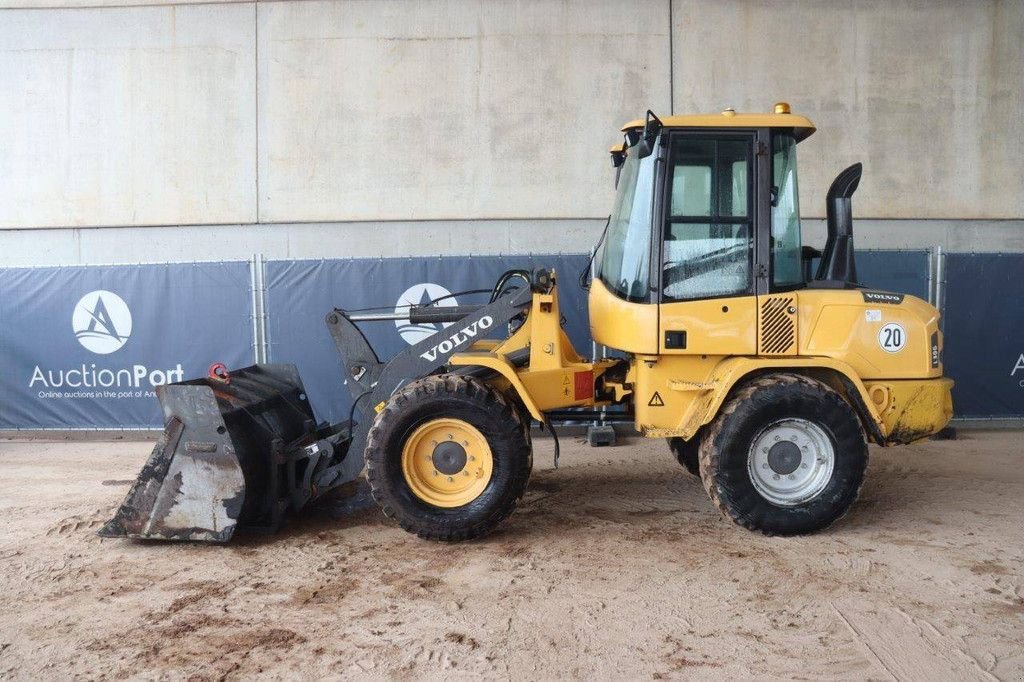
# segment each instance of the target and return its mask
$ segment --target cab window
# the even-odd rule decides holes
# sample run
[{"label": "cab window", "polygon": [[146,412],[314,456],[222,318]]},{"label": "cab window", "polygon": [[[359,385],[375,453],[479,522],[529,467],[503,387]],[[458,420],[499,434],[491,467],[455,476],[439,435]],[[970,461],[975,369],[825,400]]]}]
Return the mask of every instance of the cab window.
[{"label": "cab window", "polygon": [[803,283],[801,252],[802,247],[797,178],[796,142],[792,134],[779,132],[773,136],[772,173],[773,177],[772,198],[772,225],[771,229],[772,257],[772,285],[777,288],[791,287]]},{"label": "cab window", "polygon": [[751,286],[752,222],[752,198],[750,189],[752,178],[752,141],[750,137],[733,135],[715,136],[678,134],[671,137],[668,168],[669,201],[666,220],[662,270],[663,300],[674,301],[725,296],[748,292]]}]

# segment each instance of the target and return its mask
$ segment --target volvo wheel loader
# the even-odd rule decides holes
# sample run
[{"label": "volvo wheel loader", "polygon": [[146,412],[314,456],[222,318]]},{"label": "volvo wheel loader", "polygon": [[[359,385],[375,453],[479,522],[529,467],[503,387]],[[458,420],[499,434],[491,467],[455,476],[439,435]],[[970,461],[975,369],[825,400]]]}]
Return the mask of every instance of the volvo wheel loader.
[{"label": "volvo wheel loader", "polygon": [[617,352],[614,357],[582,358],[561,327],[558,287],[565,273],[509,271],[496,283],[488,303],[472,306],[415,305],[397,317],[450,325],[384,363],[368,343],[358,325],[396,318],[395,313],[331,310],[325,321],[346,369],[337,387],[352,394],[351,418],[339,424],[318,424],[294,366],[264,364],[233,371],[215,366],[209,377],[157,388],[166,420],[165,432],[116,516],[101,531],[102,536],[227,541],[238,526],[274,529],[284,517],[364,471],[377,504],[405,529],[428,539],[461,540],[486,535],[511,513],[527,487],[532,465],[531,424],[551,427],[552,416],[607,407],[620,410],[642,436],[666,439],[680,463],[699,476],[711,499],[726,517],[747,529],[782,535],[815,532],[840,518],[853,505],[864,478],[870,442],[886,446],[913,442],[940,431],[952,416],[951,381],[943,376],[938,310],[913,296],[869,289],[857,283],[850,202],[861,176],[860,163],[841,172],[827,193],[828,237],[821,253],[801,244],[796,149],[816,128],[781,102],[770,114],[654,115],[625,124],[623,143],[611,149],[618,185],[613,210],[583,284],[588,287],[592,338]]}]

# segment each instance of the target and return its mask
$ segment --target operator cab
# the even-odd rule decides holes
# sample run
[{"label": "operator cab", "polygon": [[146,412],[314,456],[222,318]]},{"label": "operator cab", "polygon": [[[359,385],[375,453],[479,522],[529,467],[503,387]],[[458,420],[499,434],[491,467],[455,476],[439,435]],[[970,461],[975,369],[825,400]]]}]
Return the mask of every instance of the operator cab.
[{"label": "operator cab", "polygon": [[[807,118],[791,113],[788,103],[777,103],[770,114],[746,114],[727,109],[720,114],[672,116],[660,120],[650,111],[646,119],[633,121],[623,126],[624,142],[610,150],[617,173],[617,195],[595,265],[591,304],[607,314],[659,328],[658,336],[627,350],[652,353],[669,351],[754,353],[756,348],[757,297],[804,288],[811,280],[808,259],[820,253],[803,247],[801,242],[796,146],[816,130]],[[598,332],[604,342],[615,347],[637,335],[619,334],[607,326]],[[835,267],[828,272],[841,275],[856,275]],[[711,308],[720,308],[722,313],[709,318]],[[637,309],[634,304],[653,309],[650,314]],[[850,266],[852,270],[852,245],[848,245]],[[699,336],[691,330],[700,325]]]}]

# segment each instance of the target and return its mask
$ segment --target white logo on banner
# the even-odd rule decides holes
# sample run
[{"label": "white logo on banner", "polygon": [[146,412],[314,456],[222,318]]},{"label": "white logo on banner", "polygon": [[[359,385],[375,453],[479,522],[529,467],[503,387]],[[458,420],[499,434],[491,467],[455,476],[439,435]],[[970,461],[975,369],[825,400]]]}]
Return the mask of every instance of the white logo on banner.
[{"label": "white logo on banner", "polygon": [[[457,305],[457,301],[446,288],[437,284],[427,282],[414,285],[406,290],[399,298],[395,310],[395,314],[407,314],[411,305],[425,305],[433,302],[434,307],[451,307]],[[451,325],[453,323],[427,323],[413,324],[406,318],[395,322],[398,332],[406,343],[413,345],[431,336],[440,330]]]},{"label": "white logo on banner", "polygon": [[127,304],[117,294],[104,290],[95,290],[82,297],[75,306],[72,318],[72,326],[76,337],[81,345],[88,350],[98,354],[110,354],[120,349],[130,337],[132,330],[132,316]]}]

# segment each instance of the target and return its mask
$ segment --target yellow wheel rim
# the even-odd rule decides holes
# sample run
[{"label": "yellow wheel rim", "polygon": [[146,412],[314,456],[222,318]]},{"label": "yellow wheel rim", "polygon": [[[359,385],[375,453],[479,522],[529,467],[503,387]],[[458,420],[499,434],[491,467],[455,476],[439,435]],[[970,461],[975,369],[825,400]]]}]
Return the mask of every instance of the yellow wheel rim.
[{"label": "yellow wheel rim", "polygon": [[475,500],[487,487],[493,472],[493,459],[490,447],[481,432],[469,423],[458,419],[440,418],[421,424],[404,443],[402,455],[402,468],[405,482],[416,497],[426,503],[437,507],[450,508],[462,506]]}]

